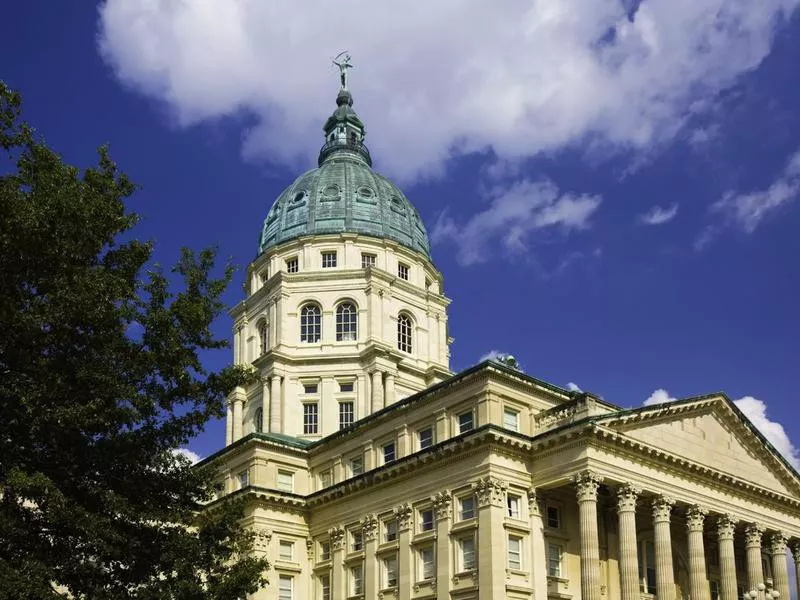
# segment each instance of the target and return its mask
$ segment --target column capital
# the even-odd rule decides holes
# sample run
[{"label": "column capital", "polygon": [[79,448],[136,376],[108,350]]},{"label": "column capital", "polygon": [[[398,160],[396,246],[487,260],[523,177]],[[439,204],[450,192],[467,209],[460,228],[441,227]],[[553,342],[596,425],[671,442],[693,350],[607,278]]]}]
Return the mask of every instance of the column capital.
[{"label": "column capital", "polygon": [[360,521],[365,541],[368,540],[377,540],[379,520],[375,514],[369,514],[364,517]]},{"label": "column capital", "polygon": [[447,490],[439,492],[432,497],[432,501],[437,520],[443,520],[451,518],[452,514],[452,494]]},{"label": "column capital", "polygon": [[786,536],[782,533],[778,532],[771,535],[769,539],[769,543],[770,553],[774,555],[786,555],[787,543],[788,541]]},{"label": "column capital", "polygon": [[638,487],[632,484],[626,483],[617,489],[617,507],[619,513],[626,512],[635,512],[638,498],[642,490]]},{"label": "column capital", "polygon": [[526,491],[527,495],[529,507],[529,511],[531,515],[536,516],[542,516],[542,511],[540,505],[541,499],[537,492],[536,488],[531,487]]},{"label": "column capital", "polygon": [[411,529],[412,525],[412,519],[413,511],[410,505],[406,503],[394,508],[394,513],[398,521],[398,530],[403,531]]},{"label": "column capital", "polygon": [[698,505],[693,505],[688,508],[686,513],[687,525],[688,531],[703,531],[703,529],[705,518],[708,513],[706,509]]},{"label": "column capital", "polygon": [[746,547],[760,547],[762,542],[762,538],[764,531],[763,526],[753,523],[749,523],[746,527],[745,531]]},{"label": "column capital", "polygon": [[254,545],[255,549],[263,551],[267,551],[273,534],[272,530],[267,528],[260,527],[255,529]]},{"label": "column capital", "polygon": [[478,480],[473,486],[477,496],[479,507],[494,506],[504,506],[505,502],[505,492],[508,486],[506,482],[491,476],[487,476]]},{"label": "column capital", "polygon": [[672,509],[675,503],[675,499],[664,495],[660,495],[653,499],[652,504],[654,522],[656,523],[665,521],[669,522]]},{"label": "column capital", "polygon": [[599,485],[603,480],[600,475],[590,470],[586,470],[574,476],[573,480],[576,485],[578,501],[581,502],[587,501],[596,502],[597,498],[597,492]]},{"label": "column capital", "polygon": [[340,526],[337,526],[330,529],[328,533],[332,549],[334,550],[343,550],[346,544],[345,531],[344,527]]},{"label": "column capital", "polygon": [[717,520],[717,528],[718,538],[721,540],[733,540],[736,525],[738,521],[733,516],[728,514],[723,514]]},{"label": "column capital", "polygon": [[789,547],[791,551],[796,562],[800,562],[800,539],[795,538],[789,541]]}]

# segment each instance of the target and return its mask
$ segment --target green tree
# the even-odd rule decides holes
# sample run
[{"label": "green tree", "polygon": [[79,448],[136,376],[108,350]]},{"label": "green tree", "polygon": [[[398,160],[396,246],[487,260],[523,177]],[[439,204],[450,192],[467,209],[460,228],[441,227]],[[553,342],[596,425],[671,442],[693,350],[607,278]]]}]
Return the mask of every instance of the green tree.
[{"label": "green tree", "polygon": [[231,278],[231,267],[215,279],[215,251],[183,252],[171,275],[157,268],[147,269],[153,246],[131,238],[137,216],[126,209],[126,202],[136,189],[101,147],[97,166],[82,171],[67,164],[21,120],[20,97],[0,81],[0,220],[0,599],[42,599],[67,596],[91,599],[239,599],[261,587],[267,563],[252,556],[252,537],[239,528],[243,506],[226,502],[205,511],[199,508],[210,499],[215,473],[209,468],[194,468],[173,452],[201,430],[210,418],[222,416],[225,396],[250,375],[233,367],[209,374],[200,363],[201,351],[226,348],[226,342],[213,336],[209,327],[223,309],[221,295]]}]

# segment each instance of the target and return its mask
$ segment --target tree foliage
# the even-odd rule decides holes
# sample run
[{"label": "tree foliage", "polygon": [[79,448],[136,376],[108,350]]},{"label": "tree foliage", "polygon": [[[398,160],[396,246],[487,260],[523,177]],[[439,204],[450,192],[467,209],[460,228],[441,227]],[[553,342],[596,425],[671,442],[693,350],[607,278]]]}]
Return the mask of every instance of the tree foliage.
[{"label": "tree foliage", "polygon": [[201,430],[209,419],[222,416],[226,395],[249,376],[244,371],[231,368],[209,373],[201,365],[200,352],[227,347],[225,341],[214,338],[209,327],[223,308],[221,295],[231,278],[231,266],[215,278],[215,251],[183,252],[172,273],[148,267],[153,247],[131,235],[138,216],[125,208],[136,187],[116,167],[105,148],[100,148],[98,165],[82,171],[66,163],[21,120],[20,97],[0,82],[0,145],[4,149],[0,185],[0,599],[43,599],[68,595],[75,598],[198,599],[242,598],[262,585],[266,562],[251,555],[252,539],[238,527],[242,506],[227,502],[213,510],[197,510],[210,497],[215,473],[210,467],[193,468],[173,452]]}]

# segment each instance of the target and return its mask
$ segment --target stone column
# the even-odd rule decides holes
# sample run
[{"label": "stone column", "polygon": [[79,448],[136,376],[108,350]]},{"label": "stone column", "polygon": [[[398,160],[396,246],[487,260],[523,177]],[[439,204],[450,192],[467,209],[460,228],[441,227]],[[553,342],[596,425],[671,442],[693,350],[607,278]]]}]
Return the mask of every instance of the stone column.
[{"label": "stone column", "polygon": [[275,348],[278,342],[277,337],[277,317],[275,299],[268,302],[268,321],[269,325],[268,329],[269,343],[269,348]]},{"label": "stone column", "polygon": [[395,513],[398,524],[398,594],[399,600],[410,600],[412,591],[415,581],[412,551],[410,543],[412,524],[413,526],[413,511],[410,505],[404,504],[395,509]]},{"label": "stone column", "polygon": [[590,471],[584,471],[576,476],[577,496],[579,506],[580,540],[581,592],[581,600],[600,600],[601,594],[598,526],[597,521],[597,491],[601,479],[597,474]]},{"label": "stone column", "polygon": [[241,397],[235,397],[233,400],[233,416],[232,437],[234,442],[238,440],[242,437],[243,417],[243,401]]},{"label": "stone column", "polygon": [[[747,572],[748,576],[747,587],[747,591],[757,589],[758,585],[764,583],[761,555],[761,544],[764,528],[756,524],[749,524],[746,528],[745,532],[746,546]],[[766,596],[763,591],[759,591],[758,599],[762,599]]]},{"label": "stone column", "polygon": [[796,576],[796,588],[799,595],[800,593],[800,540],[794,539],[790,545],[791,553],[792,551],[795,566]]},{"label": "stone column", "polygon": [[450,521],[452,517],[452,495],[447,491],[438,492],[432,499],[436,520],[436,548],[435,552],[436,562],[436,580],[435,585],[437,598],[450,598],[451,561],[450,542],[449,535]]},{"label": "stone column", "polygon": [[233,407],[230,399],[229,398],[226,404],[226,446],[231,444],[233,440]]},{"label": "stone column", "polygon": [[378,592],[380,588],[378,568],[376,551],[377,551],[380,523],[375,514],[369,514],[361,520],[364,542],[365,559],[364,576],[364,598],[378,598]]},{"label": "stone column", "polygon": [[675,500],[664,496],[659,496],[653,501],[654,539],[655,553],[656,587],[658,600],[675,600],[675,590],[670,521],[671,511]]},{"label": "stone column", "polygon": [[717,522],[717,526],[719,549],[720,593],[720,600],[738,600],[737,581],[734,546],[734,534],[736,522],[730,515],[722,515]]},{"label": "stone column", "polygon": [[271,379],[271,385],[269,409],[269,431],[273,433],[282,433],[281,396],[281,376],[274,375]]},{"label": "stone column", "polygon": [[708,511],[696,505],[689,508],[686,515],[689,563],[690,587],[692,600],[710,600],[710,589],[707,577],[703,532],[705,518]]},{"label": "stone column", "polygon": [[505,491],[507,487],[506,483],[491,476],[487,476],[479,480],[475,485],[478,507],[478,540],[477,551],[478,583],[481,594],[488,598],[505,598],[506,555],[507,541],[504,527],[505,509]]},{"label": "stone column", "polygon": [[639,600],[641,595],[638,571],[637,539],[636,524],[636,503],[641,490],[633,485],[626,484],[617,491],[619,528],[619,540],[620,554],[619,559],[621,600]]},{"label": "stone column", "polygon": [[529,489],[528,494],[528,502],[531,525],[531,570],[533,593],[534,600],[547,599],[547,563],[548,559],[544,534],[544,525],[539,501],[535,489]]},{"label": "stone column", "polygon": [[375,413],[383,407],[383,395],[382,372],[377,370],[372,372],[371,376],[372,378],[372,404],[371,413]]},{"label": "stone column", "polygon": [[332,556],[331,585],[331,594],[332,600],[345,600],[349,594],[347,588],[347,576],[344,565],[344,558],[346,542],[346,532],[343,527],[339,526],[328,530]]},{"label": "stone column", "polygon": [[790,599],[790,592],[786,552],[787,548],[787,538],[781,533],[775,533],[770,538],[770,554],[774,588],[781,593],[779,598]]},{"label": "stone column", "polygon": [[395,385],[395,375],[390,373],[386,373],[385,384],[385,397],[384,406],[388,406],[396,402]]}]

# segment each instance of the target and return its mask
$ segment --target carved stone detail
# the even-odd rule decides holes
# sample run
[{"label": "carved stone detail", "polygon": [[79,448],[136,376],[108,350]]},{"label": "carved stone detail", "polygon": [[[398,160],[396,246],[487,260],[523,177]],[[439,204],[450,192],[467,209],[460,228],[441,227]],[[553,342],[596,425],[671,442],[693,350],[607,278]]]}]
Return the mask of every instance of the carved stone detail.
[{"label": "carved stone detail", "polygon": [[570,419],[576,414],[577,409],[574,405],[573,406],[552,411],[546,411],[535,417],[536,427],[542,429]]},{"label": "carved stone detail", "polygon": [[256,550],[267,551],[272,537],[272,530],[265,528],[256,528],[255,533],[254,546]]},{"label": "carved stone detail", "polygon": [[775,533],[770,536],[769,542],[769,546],[771,554],[776,555],[785,555],[787,547],[787,537],[782,533]]},{"label": "carved stone detail", "polygon": [[757,524],[752,523],[747,525],[745,532],[746,547],[761,547],[762,537],[764,532],[764,528]]},{"label": "carved stone detail", "polygon": [[653,514],[654,522],[669,521],[672,509],[675,503],[675,499],[663,495],[655,498],[652,503]]},{"label": "carved stone detail", "polygon": [[307,556],[309,560],[313,560],[314,556],[314,542],[312,538],[306,538],[306,540]]},{"label": "carved stone detail", "polygon": [[541,502],[541,498],[539,497],[535,488],[529,488],[527,491],[528,502],[529,508],[529,513],[533,516],[542,516]]},{"label": "carved stone detail", "polygon": [[703,531],[705,518],[708,513],[707,510],[697,505],[693,505],[687,510],[686,517],[687,527],[689,531]]},{"label": "carved stone detail", "polygon": [[602,477],[593,471],[587,470],[576,475],[574,479],[577,489],[577,497],[579,502],[589,501],[596,502],[597,498],[597,493],[599,485],[602,481]]},{"label": "carved stone detail", "polygon": [[641,489],[631,484],[625,484],[617,490],[618,512],[635,512],[638,498],[641,493]]},{"label": "carved stone detail", "polygon": [[379,531],[379,520],[375,514],[369,514],[361,519],[361,523],[364,539],[366,541],[368,541],[377,539]]},{"label": "carved stone detail", "polygon": [[494,506],[504,507],[505,503],[505,492],[508,486],[506,482],[491,476],[487,476],[477,481],[473,486],[477,496],[479,507]]},{"label": "carved stone detail", "polygon": [[337,527],[331,528],[328,532],[330,540],[331,548],[334,550],[341,550],[345,548],[346,542],[346,532],[344,527],[338,526]]},{"label": "carved stone detail", "polygon": [[411,530],[413,518],[413,510],[409,504],[405,503],[394,509],[394,512],[398,522],[398,531]]},{"label": "carved stone detail", "polygon": [[796,563],[800,563],[800,540],[794,538],[789,545],[795,561]]},{"label": "carved stone detail", "polygon": [[436,493],[432,498],[433,507],[436,514],[436,519],[441,520],[452,518],[452,495],[448,490]]},{"label": "carved stone detail", "polygon": [[731,515],[726,514],[721,516],[717,520],[717,526],[718,538],[721,540],[732,540],[734,537],[735,528],[738,521]]}]

